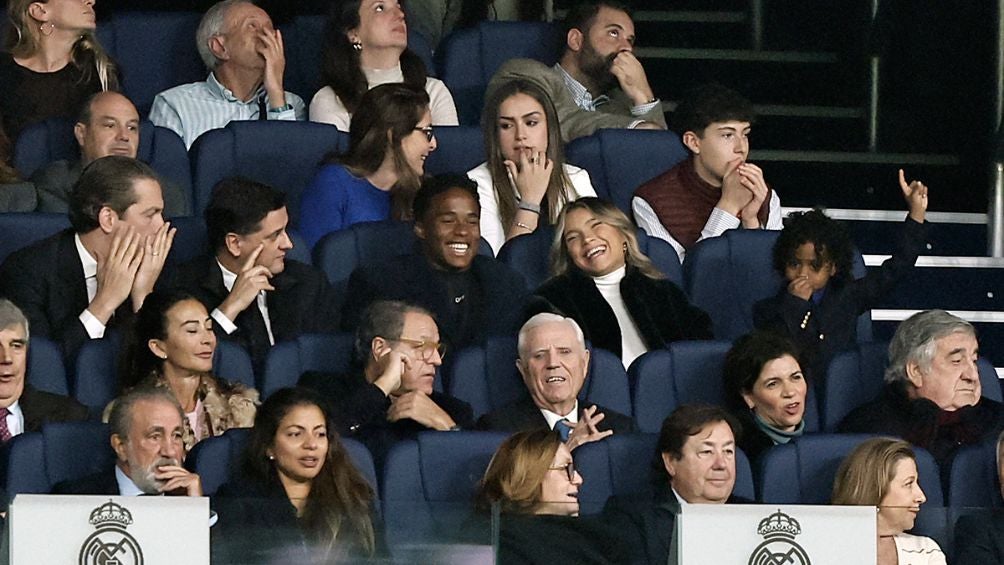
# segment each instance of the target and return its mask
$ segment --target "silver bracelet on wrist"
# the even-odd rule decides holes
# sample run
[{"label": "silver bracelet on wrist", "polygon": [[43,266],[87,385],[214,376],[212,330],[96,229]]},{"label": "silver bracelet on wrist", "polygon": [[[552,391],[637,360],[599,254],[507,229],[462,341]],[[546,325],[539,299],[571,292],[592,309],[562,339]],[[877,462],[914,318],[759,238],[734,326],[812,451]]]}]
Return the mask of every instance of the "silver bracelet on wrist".
[{"label": "silver bracelet on wrist", "polygon": [[519,209],[528,211],[539,215],[541,212],[541,206],[521,199],[518,204]]}]

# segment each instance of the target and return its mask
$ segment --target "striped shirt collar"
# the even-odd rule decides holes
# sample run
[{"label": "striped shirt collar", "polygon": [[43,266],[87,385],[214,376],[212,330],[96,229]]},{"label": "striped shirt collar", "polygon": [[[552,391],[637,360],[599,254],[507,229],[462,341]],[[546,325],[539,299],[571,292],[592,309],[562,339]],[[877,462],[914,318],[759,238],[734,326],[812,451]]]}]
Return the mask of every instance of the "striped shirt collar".
[{"label": "striped shirt collar", "polygon": [[566,86],[572,95],[577,106],[586,111],[596,111],[598,107],[609,101],[609,97],[605,95],[601,95],[594,98],[587,88],[570,75],[558,62],[552,67],[560,74]]},{"label": "striped shirt collar", "polygon": [[250,99],[246,101],[241,100],[234,95],[232,91],[219,82],[214,73],[210,72],[206,81],[207,89],[215,96],[229,102],[237,102],[245,104],[256,103],[263,98],[265,93],[264,84],[260,84]]}]

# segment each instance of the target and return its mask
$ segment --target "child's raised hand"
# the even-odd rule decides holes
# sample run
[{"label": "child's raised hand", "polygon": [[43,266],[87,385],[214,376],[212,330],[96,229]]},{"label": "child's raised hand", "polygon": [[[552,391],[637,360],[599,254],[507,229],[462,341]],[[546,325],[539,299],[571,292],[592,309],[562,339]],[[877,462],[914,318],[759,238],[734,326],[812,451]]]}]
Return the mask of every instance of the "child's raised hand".
[{"label": "child's raised hand", "polygon": [[916,180],[907,183],[903,169],[899,169],[899,183],[905,199],[908,205],[910,218],[919,223],[923,223],[925,218],[926,211],[928,204],[928,187],[920,181]]},{"label": "child's raised hand", "polygon": [[790,281],[787,288],[789,293],[803,300],[808,301],[812,295],[813,290],[808,277],[800,275]]}]

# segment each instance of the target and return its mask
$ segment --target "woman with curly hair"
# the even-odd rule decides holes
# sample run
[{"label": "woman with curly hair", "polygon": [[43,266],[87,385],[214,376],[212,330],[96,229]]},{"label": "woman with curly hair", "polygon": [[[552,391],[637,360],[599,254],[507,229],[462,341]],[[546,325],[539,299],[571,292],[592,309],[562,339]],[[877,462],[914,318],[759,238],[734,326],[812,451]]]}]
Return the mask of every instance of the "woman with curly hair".
[{"label": "woman with curly hair", "polygon": [[403,83],[426,91],[429,97],[433,125],[454,126],[459,123],[453,98],[443,81],[427,76],[427,70],[420,57],[407,48],[408,37],[404,11],[397,0],[348,0],[334,3],[325,29],[321,71],[325,86],[314,95],[309,108],[309,120],[336,125],[342,131],[350,131],[350,121],[360,105],[366,91],[382,84]]},{"label": "woman with curly hair", "polygon": [[899,169],[899,184],[909,209],[899,245],[891,257],[878,269],[861,279],[854,280],[851,273],[853,245],[845,227],[819,210],[791,213],[786,219],[773,251],[773,266],[785,281],[776,296],[759,301],[753,306],[754,327],[776,332],[791,339],[801,352],[800,360],[802,367],[808,370],[817,387],[822,387],[830,360],[838,352],[854,345],[857,339],[857,317],[871,308],[899,282],[913,266],[924,247],[926,236],[925,218],[928,199],[928,187],[919,181],[906,182],[904,172]]},{"label": "woman with curly hair", "polygon": [[173,392],[185,413],[184,443],[187,451],[202,439],[223,434],[228,429],[250,427],[254,420],[259,395],[255,389],[213,376],[213,357],[217,343],[212,320],[202,303],[187,293],[178,291],[167,293],[155,292],[148,295],[135,319],[123,353],[121,370],[123,391],[139,385],[148,385],[165,388]]},{"label": "woman with curly hair", "polygon": [[0,112],[3,126],[12,141],[16,140],[22,130],[29,124],[54,117],[75,118],[88,97],[101,90],[118,90],[118,72],[115,64],[98,43],[94,33],[96,25],[93,0],[9,0],[7,4],[8,20],[5,31],[5,45],[0,57]]}]

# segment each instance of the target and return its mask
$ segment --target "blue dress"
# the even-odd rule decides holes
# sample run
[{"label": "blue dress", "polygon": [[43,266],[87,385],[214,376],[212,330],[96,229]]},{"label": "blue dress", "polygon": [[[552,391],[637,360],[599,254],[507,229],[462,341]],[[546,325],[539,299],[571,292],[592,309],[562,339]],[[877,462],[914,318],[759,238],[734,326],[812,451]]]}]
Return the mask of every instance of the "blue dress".
[{"label": "blue dress", "polygon": [[356,178],[343,165],[330,164],[322,167],[302,194],[300,208],[299,231],[311,248],[326,234],[343,229],[360,222],[387,220],[390,214],[390,193],[374,186],[364,178]]}]

